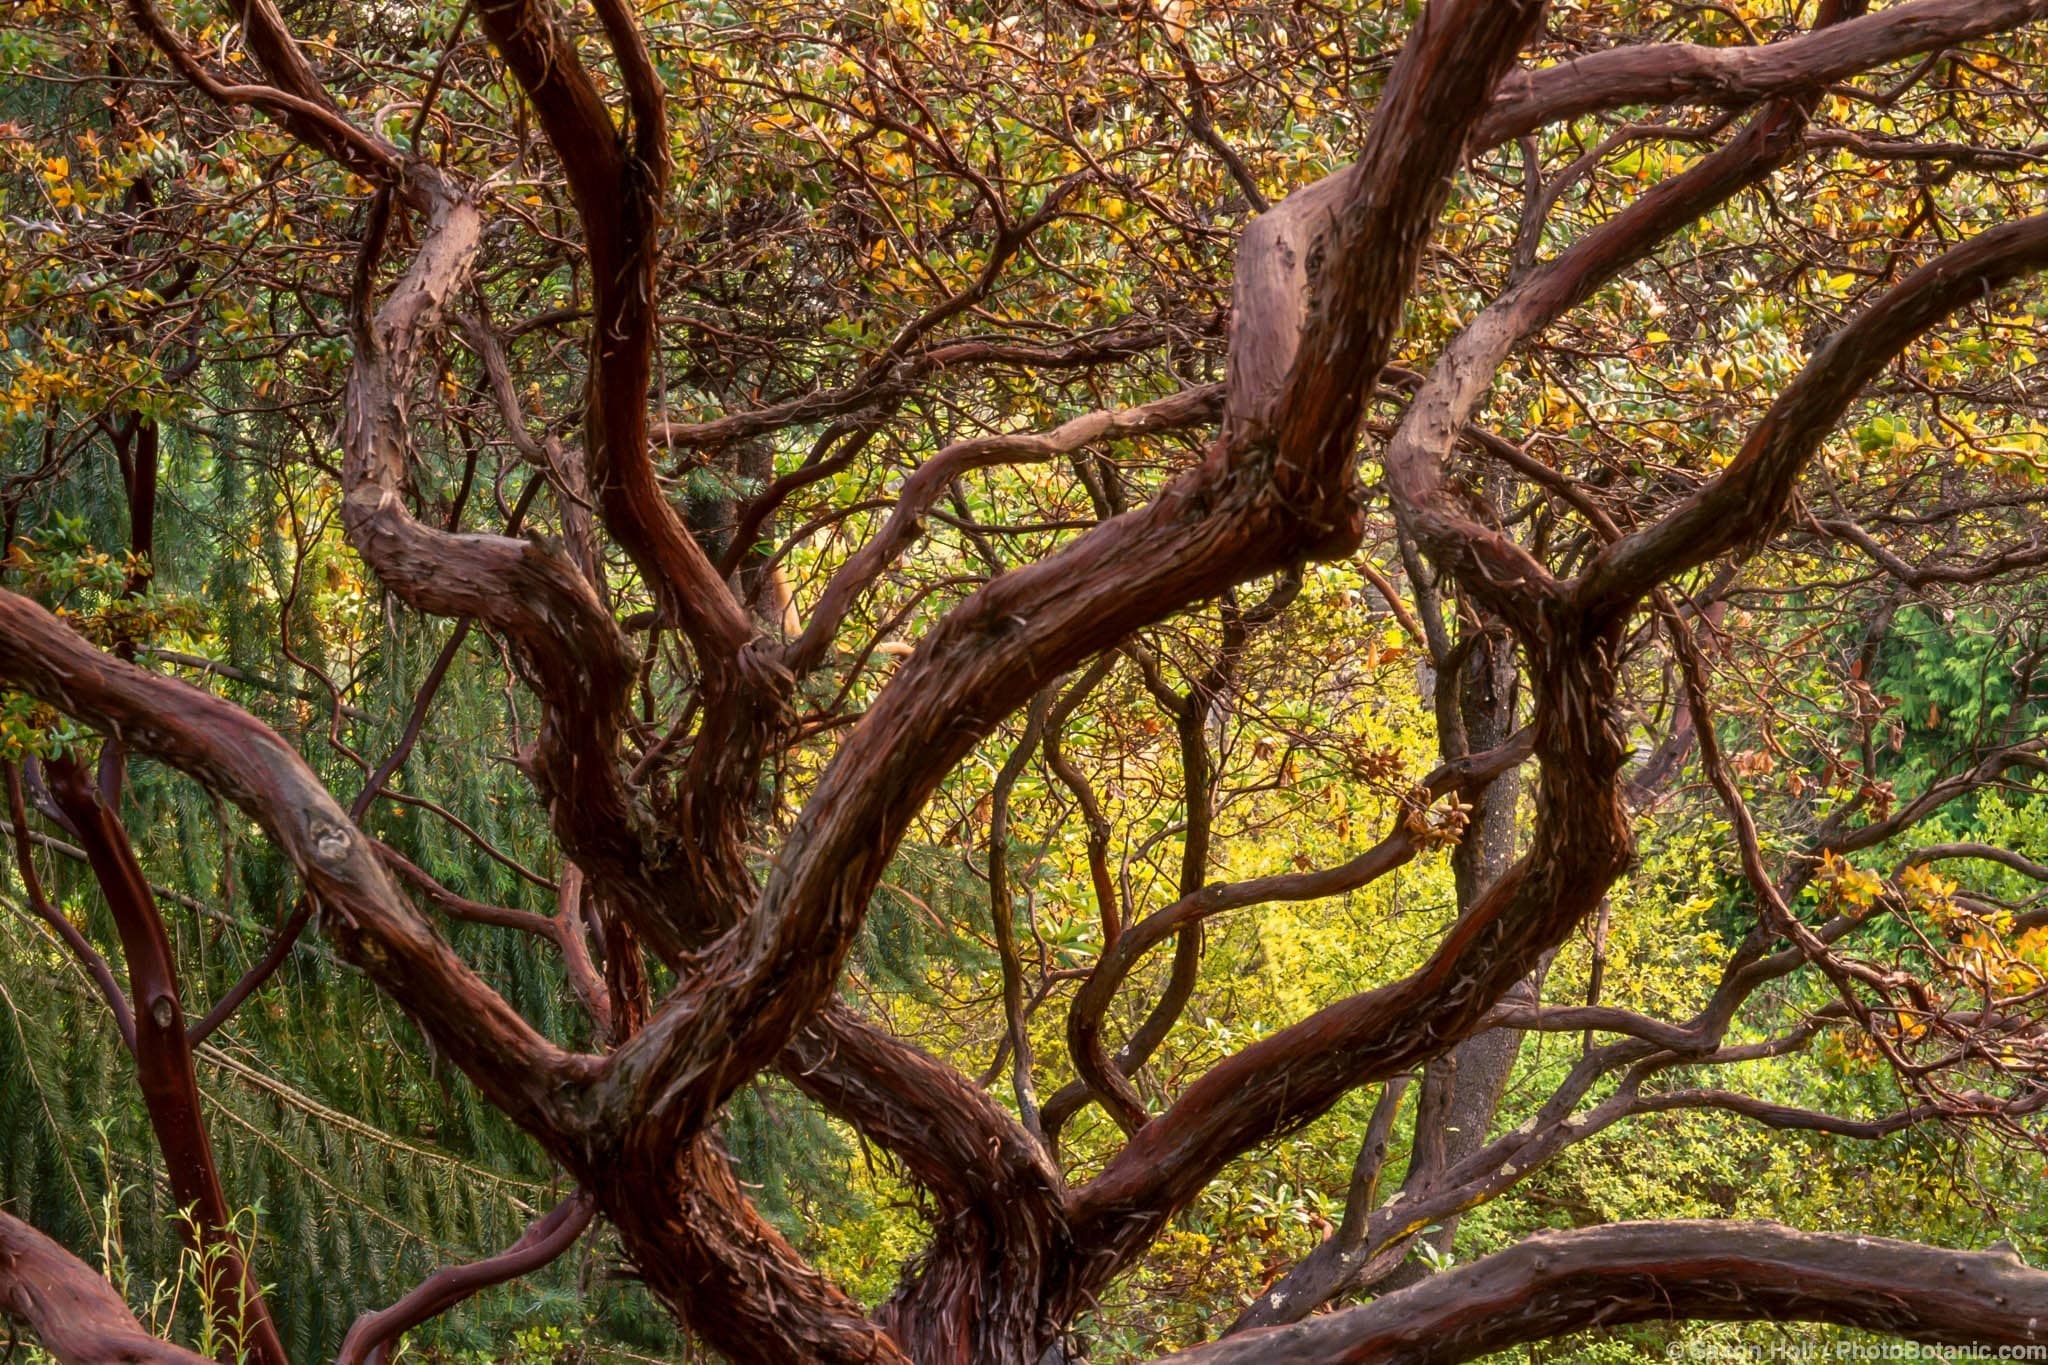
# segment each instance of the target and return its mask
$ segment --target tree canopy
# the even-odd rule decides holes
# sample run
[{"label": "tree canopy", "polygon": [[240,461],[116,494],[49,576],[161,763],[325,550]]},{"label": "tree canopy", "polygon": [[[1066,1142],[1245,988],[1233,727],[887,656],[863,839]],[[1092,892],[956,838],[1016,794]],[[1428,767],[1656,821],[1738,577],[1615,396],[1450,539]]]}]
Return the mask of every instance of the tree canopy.
[{"label": "tree canopy", "polygon": [[0,1306],[55,1361],[653,1360],[800,1362],[1464,1361],[1511,1349],[1589,1363],[1798,1324],[2048,1354],[2048,1210],[2037,1205],[2048,1083],[2048,0],[1662,4],[1622,0],[1064,0],[799,6],[780,0],[14,0],[0,23],[0,928]]}]

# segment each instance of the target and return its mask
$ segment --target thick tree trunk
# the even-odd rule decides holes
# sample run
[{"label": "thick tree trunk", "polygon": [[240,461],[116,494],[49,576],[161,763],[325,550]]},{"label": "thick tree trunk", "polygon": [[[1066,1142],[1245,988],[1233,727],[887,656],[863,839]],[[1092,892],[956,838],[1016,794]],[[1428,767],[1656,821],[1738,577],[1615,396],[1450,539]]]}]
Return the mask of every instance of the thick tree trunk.
[{"label": "thick tree trunk", "polygon": [[907,1365],[910,1360],[884,1329],[869,1320],[860,1306],[807,1264],[793,1247],[753,1209],[734,1177],[729,1160],[710,1134],[701,1134],[665,1159],[648,1162],[626,1159],[598,1175],[592,1187],[601,1212],[615,1228],[625,1254],[651,1292],[694,1334],[738,1365]]}]

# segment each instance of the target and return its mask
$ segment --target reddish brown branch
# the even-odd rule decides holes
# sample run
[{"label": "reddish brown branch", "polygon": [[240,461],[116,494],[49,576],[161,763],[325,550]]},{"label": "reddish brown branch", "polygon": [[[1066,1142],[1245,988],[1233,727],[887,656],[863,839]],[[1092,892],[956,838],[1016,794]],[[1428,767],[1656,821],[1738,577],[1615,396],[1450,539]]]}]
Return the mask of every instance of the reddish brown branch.
[{"label": "reddish brown branch", "polygon": [[1509,622],[1525,638],[1539,630],[1537,602],[1559,590],[1549,570],[1512,539],[1474,521],[1447,489],[1445,463],[1502,364],[1518,344],[1539,333],[1679,230],[1764,178],[1797,153],[1807,106],[1788,99],[1759,111],[1738,136],[1682,173],[1652,187],[1594,232],[1496,299],[1451,342],[1416,392],[1383,457],[1393,501],[1404,526],[1467,594]]},{"label": "reddish brown branch", "polygon": [[[490,39],[527,95],[563,168],[584,234],[592,291],[592,362],[587,380],[586,448],[590,478],[607,524],[697,650],[708,674],[725,679],[754,632],[745,612],[683,524],[657,482],[648,450],[648,399],[657,317],[658,222],[669,170],[662,88],[634,18],[625,7],[606,0],[597,9],[627,88],[631,117],[623,135],[550,0],[488,0],[476,8]],[[754,667],[751,682],[769,683],[771,671]]]},{"label": "reddish brown branch", "polygon": [[503,1110],[544,1140],[558,1143],[583,1128],[576,1078],[588,1075],[588,1061],[564,1052],[532,1029],[436,936],[390,884],[372,848],[289,745],[241,709],[181,682],[145,672],[96,650],[32,601],[0,589],[0,679],[119,737],[132,748],[156,756],[228,796],[258,821],[284,851],[323,907],[327,930],[347,958],[367,972]]},{"label": "reddish brown branch", "polygon": [[1076,418],[1047,433],[976,438],[946,447],[911,473],[896,495],[896,508],[882,528],[838,570],[820,598],[801,637],[790,648],[785,662],[794,674],[809,672],[823,659],[853,603],[921,533],[923,516],[958,476],[995,465],[1039,463],[1101,442],[1194,427],[1214,420],[1222,409],[1223,385],[1193,388],[1129,409],[1100,411]]},{"label": "reddish brown branch", "polygon": [[120,936],[130,984],[136,1076],[176,1206],[189,1222],[185,1230],[206,1269],[209,1308],[219,1323],[246,1325],[245,1349],[264,1365],[289,1365],[289,1360],[236,1232],[205,1122],[172,947],[154,897],[116,812],[103,802],[98,784],[81,764],[66,759],[47,764],[52,794],[80,841]]},{"label": "reddish brown branch", "polygon": [[1428,804],[1451,792],[1474,792],[1528,758],[1532,744],[1526,732],[1508,745],[1440,767],[1423,781],[1395,829],[1371,848],[1344,863],[1324,869],[1211,884],[1138,922],[1116,944],[1109,945],[1074,997],[1067,1020],[1069,1050],[1092,1088],[1109,1084],[1101,1076],[1115,1075],[1102,1040],[1102,1022],[1122,983],[1147,952],[1170,937],[1219,914],[1254,905],[1325,898],[1356,890],[1408,862],[1426,846]]},{"label": "reddish brown branch", "polygon": [[1955,1251],[1883,1238],[1807,1233],[1772,1224],[1674,1221],[1620,1224],[1544,1234],[1371,1303],[1290,1327],[1252,1331],[1169,1358],[1187,1365],[1382,1365],[1449,1365],[1516,1345],[1593,1327],[1670,1319],[1820,1321],[1953,1346],[2025,1346],[2048,1342],[2048,1276],[2005,1254]]},{"label": "reddish brown branch", "polygon": [[2048,867],[2029,859],[2015,851],[1994,845],[1972,842],[1954,842],[1922,846],[1907,854],[1900,867],[1923,865],[1931,862],[1958,859],[1976,859],[1992,862],[2006,867],[2036,881],[2048,882]]},{"label": "reddish brown branch", "polygon": [[[868,374],[841,388],[808,394],[755,410],[728,414],[700,422],[656,422],[651,429],[654,441],[683,449],[716,448],[779,429],[855,414],[866,408],[884,409],[914,381],[944,370],[977,365],[1002,365],[1060,370],[1089,368],[1157,348],[1179,332],[1159,327],[1116,331],[1063,346],[1039,347],[972,338],[933,345],[902,358],[879,375]],[[792,488],[779,479],[765,496],[773,501],[787,495]],[[795,488],[812,481],[806,477],[795,479]],[[817,465],[799,473],[818,473]],[[862,421],[857,414],[846,425]]]},{"label": "reddish brown branch", "polygon": [[599,1201],[648,1287],[675,1308],[692,1331],[738,1365],[772,1365],[800,1361],[822,1365],[910,1365],[887,1330],[870,1321],[860,1306],[812,1268],[747,1201],[723,1152],[706,1132],[645,1166],[621,1163],[600,1175]]},{"label": "reddish brown branch", "polygon": [[1808,34],[1759,47],[1719,48],[1688,44],[1623,45],[1540,70],[1515,72],[1501,83],[1475,137],[1476,146],[1499,146],[1547,124],[1629,105],[1693,103],[1739,106],[1770,96],[1819,88],[1884,64],[2008,30],[2048,17],[2048,2],[2036,0],[1912,0]]},{"label": "reddish brown branch", "polygon": [[[437,174],[416,167],[414,180],[430,207],[427,236],[408,271],[371,315],[365,278],[354,302],[358,344],[349,376],[343,432],[344,519],[352,543],[385,584],[415,609],[439,615],[476,618],[501,634],[544,707],[530,768],[567,852],[608,887],[651,907],[668,899],[645,865],[642,820],[618,769],[619,728],[637,665],[616,622],[583,574],[565,558],[531,539],[446,532],[423,524],[406,509],[403,494],[411,445],[406,405],[421,346],[468,272],[481,224],[475,206]],[[374,259],[380,234],[372,232],[364,261]]]},{"label": "reddish brown branch", "polygon": [[778,1063],[780,1070],[810,1096],[902,1162],[909,1175],[932,1194],[939,1211],[923,1274],[908,1282],[876,1315],[906,1352],[918,1359],[945,1359],[966,1332],[968,1360],[1005,1363],[1041,1333],[1039,1293],[1047,1273],[1069,1243],[1062,1176],[1034,1137],[956,1069],[858,1018],[843,1006],[832,1006],[800,1034]]},{"label": "reddish brown branch", "polygon": [[[1481,1026],[1486,1009],[1594,906],[1630,857],[1631,839],[1615,776],[1625,755],[1614,706],[1620,646],[1618,618],[1555,610],[1559,594],[1547,571],[1512,541],[1470,520],[1444,490],[1441,463],[1491,376],[1514,343],[1580,301],[1602,280],[1791,155],[1805,113],[1802,101],[1788,99],[1762,111],[1736,142],[1642,197],[1610,225],[1522,284],[1461,336],[1414,401],[1384,462],[1399,514],[1466,592],[1513,625],[1531,657],[1540,788],[1530,852],[1465,912],[1429,965],[1410,978],[1331,1007],[1216,1066],[1132,1142],[1076,1200],[1080,1237],[1118,1248],[1101,1260],[1112,1266],[1238,1151],[1316,1113],[1351,1086],[1387,1076],[1436,1054]],[[1296,252],[1312,246],[1318,204],[1309,204],[1292,230],[1283,222],[1272,248],[1282,268],[1251,294],[1267,315],[1246,315],[1264,329],[1233,335],[1233,359],[1257,343],[1269,344],[1297,286],[1287,276],[1286,231],[1299,231]],[[1263,418],[1255,405],[1232,413],[1241,430],[1256,430]]]},{"label": "reddish brown branch", "polygon": [[108,1281],[56,1243],[17,1218],[0,1211],[0,1312],[29,1326],[43,1348],[64,1365],[110,1365],[120,1361],[136,1365],[214,1365],[207,1358],[146,1333]]},{"label": "reddish brown branch", "polygon": [[548,917],[532,912],[475,901],[457,894],[394,849],[379,841],[375,849],[385,865],[422,893],[430,904],[455,919],[517,930],[548,938],[554,937],[554,922]]},{"label": "reddish brown branch", "polygon": [[253,993],[278,970],[289,957],[314,914],[315,904],[309,896],[300,895],[291,914],[280,927],[264,957],[223,993],[202,1019],[193,1024],[188,1031],[188,1043],[195,1047],[220,1028]]},{"label": "reddish brown branch", "polygon": [[4,775],[17,868],[30,909],[56,933],[95,984],[113,1014],[119,1034],[131,1055],[135,1050],[136,1034],[133,1010],[103,955],[87,940],[77,926],[50,901],[33,860],[33,844],[19,770],[14,764],[0,764],[0,775]]},{"label": "reddish brown branch", "polygon": [[1589,612],[1612,614],[1628,610],[1652,585],[1765,537],[1782,517],[1799,474],[1863,388],[1922,334],[1953,313],[2021,277],[2048,268],[2048,213],[1991,228],[1929,261],[1832,336],[1803,367],[1753,429],[1731,465],[1666,516],[1607,548],[1573,587],[1577,602]]},{"label": "reddish brown branch", "polygon": [[[1329,227],[1309,227],[1299,268],[1321,258],[1323,276],[1296,332],[1282,319],[1256,309],[1232,322],[1230,412],[1239,458],[1270,459],[1274,496],[1356,544],[1355,509],[1349,509],[1357,427],[1401,318],[1383,302],[1407,296],[1419,261],[1416,248],[1443,207],[1481,110],[1534,28],[1543,6],[1513,0],[1480,5],[1433,4],[1424,9],[1391,74],[1353,180],[1317,196]],[[1264,244],[1266,215],[1255,221],[1245,240],[1245,257]],[[1241,259],[1238,308],[1250,298]]]},{"label": "reddish brown branch", "polygon": [[223,106],[251,106],[267,112],[296,137],[361,174],[390,183],[399,176],[401,156],[387,141],[361,129],[344,117],[312,73],[268,1],[237,6],[237,13],[245,18],[244,34],[278,85],[267,86],[225,82],[213,74],[174,31],[151,0],[127,0],[130,17],[192,87]]},{"label": "reddish brown branch", "polygon": [[511,1247],[491,1257],[438,1270],[391,1306],[359,1316],[349,1329],[336,1360],[336,1365],[384,1365],[401,1335],[484,1290],[523,1276],[549,1265],[567,1251],[581,1236],[592,1220],[594,1208],[588,1195],[578,1191],[528,1227]]},{"label": "reddish brown branch", "polygon": [[1817,1132],[1860,1139],[1869,1139],[1884,1136],[1940,1116],[1942,1110],[1933,1104],[1919,1105],[1874,1119],[1857,1119],[1770,1102],[1727,1090],[1699,1088],[1676,1090],[1638,1097],[1631,1108],[1638,1114],[1691,1109],[1714,1109],[1733,1113],[1773,1129]]}]

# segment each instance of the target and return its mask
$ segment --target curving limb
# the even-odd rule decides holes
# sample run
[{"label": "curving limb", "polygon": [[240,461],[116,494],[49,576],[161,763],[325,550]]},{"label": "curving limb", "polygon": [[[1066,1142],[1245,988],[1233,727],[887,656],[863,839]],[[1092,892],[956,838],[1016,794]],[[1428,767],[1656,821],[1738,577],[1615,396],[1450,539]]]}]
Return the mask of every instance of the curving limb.
[{"label": "curving limb", "polygon": [[[659,252],[657,226],[670,171],[664,94],[636,20],[614,0],[595,7],[628,95],[624,135],[550,0],[488,0],[475,6],[483,27],[529,100],[562,165],[583,230],[592,286],[592,361],[587,382],[586,453],[589,478],[604,518],[669,613],[691,639],[707,672],[722,677],[741,665],[739,654],[755,633],[741,606],[660,489],[648,449],[648,400],[657,319],[653,307]],[[749,665],[751,684],[769,683],[769,672]]]},{"label": "curving limb", "polygon": [[296,43],[292,41],[270,0],[259,0],[237,8],[250,45],[265,57],[266,68],[277,84],[267,86],[225,81],[209,70],[201,56],[192,51],[150,0],[126,0],[130,17],[191,85],[212,100],[226,106],[248,106],[264,110],[297,137],[360,173],[386,183],[397,175],[402,161],[397,150],[382,138],[359,127],[345,117],[313,73]]},{"label": "curving limb", "polygon": [[991,784],[987,864],[991,929],[1001,973],[1007,1048],[1011,1059],[1013,1092],[1021,1121],[1027,1130],[1043,1141],[1046,1129],[1032,1076],[1034,1060],[1023,976],[1024,968],[1018,945],[1010,871],[1010,802],[1016,783],[1037,750],[1052,697],[1050,689],[1031,701],[1019,738]]},{"label": "curving limb", "polygon": [[2029,1346],[2048,1341],[2048,1275],[2000,1253],[1956,1251],[1881,1238],[1802,1232],[1772,1224],[1672,1220],[1545,1233],[1376,1301],[1295,1326],[1252,1332],[1165,1358],[1188,1365],[1331,1365],[1446,1365],[1583,1328],[1672,1319],[1819,1321],[1952,1346]]},{"label": "curving limb", "polygon": [[1483,145],[1506,143],[1545,125],[1634,104],[1703,104],[1739,107],[1766,98],[1813,90],[1892,62],[2007,31],[2048,16],[2048,2],[2033,0],[1910,0],[1779,42],[1747,48],[1717,48],[1685,43],[1624,45],[1542,69],[1516,72],[1501,83],[1476,138]]},{"label": "curving limb", "polygon": [[[1141,682],[1174,723],[1185,817],[1178,885],[1182,897],[1192,896],[1209,881],[1217,802],[1215,763],[1207,733],[1211,712],[1226,705],[1252,632],[1275,621],[1298,596],[1302,583],[1298,570],[1283,573],[1265,599],[1247,611],[1225,598],[1218,654],[1185,694],[1169,686],[1152,651],[1142,645],[1126,645],[1124,650],[1138,665]],[[1076,1035],[1069,1021],[1070,1054],[1080,1077],[1054,1094],[1044,1107],[1044,1132],[1053,1144],[1067,1121],[1090,1101],[1121,1089],[1114,1076],[1133,1077],[1161,1045],[1195,993],[1203,960],[1204,936],[1199,922],[1175,933],[1175,950],[1163,990],[1117,1054],[1106,1062],[1099,1060],[1084,1037],[1082,1052],[1072,1051]],[[1126,1118],[1143,1112],[1132,1108]]]},{"label": "curving limb", "polygon": [[0,1211],[0,1314],[21,1322],[34,1331],[43,1348],[65,1365],[214,1365],[206,1357],[167,1342],[146,1332],[106,1280],[55,1242],[13,1216]]},{"label": "curving limb", "polygon": [[[1344,863],[1326,869],[1211,884],[1146,917],[1106,949],[1074,997],[1067,1023],[1069,1049],[1091,1089],[1108,1090],[1115,1075],[1102,1036],[1102,1022],[1122,983],[1150,949],[1218,914],[1250,906],[1281,901],[1321,899],[1354,891],[1406,864],[1430,845],[1437,832],[1427,817],[1429,806],[1447,794],[1474,792],[1526,760],[1532,751],[1531,737],[1525,733],[1509,744],[1440,767],[1420,783],[1394,830],[1373,846]],[[1135,1131],[1143,1124],[1132,1122],[1128,1130]]]},{"label": "curving limb", "polygon": [[91,979],[108,1006],[125,1046],[133,1053],[136,1043],[136,1028],[132,1006],[116,980],[104,956],[84,936],[82,932],[49,899],[33,860],[33,832],[29,826],[20,771],[13,763],[0,765],[0,778],[6,786],[10,828],[18,875],[21,879],[30,909],[57,935]]},{"label": "curving limb", "polygon": [[368,842],[290,746],[239,707],[177,681],[147,672],[94,649],[39,605],[0,589],[0,674],[9,684],[70,712],[227,794],[270,834],[324,908],[325,927],[342,952],[402,1003],[430,1036],[502,1108],[550,1145],[569,1145],[586,1124],[574,1096],[590,1065],[541,1037],[438,938],[394,889]]},{"label": "curving limb", "polygon": [[869,1318],[860,1305],[809,1264],[747,1200],[723,1150],[707,1132],[669,1153],[660,1165],[608,1170],[594,1193],[650,1290],[675,1309],[692,1332],[735,1362],[750,1365],[800,1361],[829,1365],[910,1365],[910,1359],[891,1332]]},{"label": "curving limb", "polygon": [[853,602],[912,542],[922,529],[922,519],[955,478],[972,471],[997,465],[1043,462],[1096,443],[1203,426],[1214,420],[1223,403],[1223,385],[1208,385],[1183,391],[1137,407],[1086,414],[1043,434],[982,437],[949,445],[915,470],[897,491],[895,511],[875,536],[846,561],[823,591],[802,635],[790,646],[784,663],[798,675],[818,666]]},{"label": "curving limb", "polygon": [[389,1307],[360,1315],[351,1326],[336,1357],[336,1365],[385,1365],[403,1333],[437,1316],[483,1290],[519,1278],[552,1263],[571,1248],[591,1223],[595,1209],[588,1195],[579,1190],[527,1228],[507,1250],[481,1260],[438,1270]]},{"label": "curving limb", "polygon": [[1611,617],[1626,610],[1655,584],[1758,541],[1776,527],[1797,478],[1862,390],[1918,337],[1956,311],[1977,302],[2015,280],[2048,269],[2048,213],[1992,227],[1934,258],[1886,293],[1829,338],[1786,387],[1726,469],[1658,521],[1609,546],[1572,587],[1573,599],[1587,612]]},{"label": "curving limb", "polygon": [[205,1118],[181,996],[180,976],[167,928],[116,808],[107,801],[103,783],[79,761],[67,758],[46,764],[54,799],[79,839],[119,934],[129,982],[133,1033],[130,1046],[138,1084],[176,1206],[184,1212],[187,1237],[201,1253],[208,1280],[208,1300],[218,1322],[244,1324],[248,1352],[265,1365],[286,1365],[288,1357],[233,1222]]}]

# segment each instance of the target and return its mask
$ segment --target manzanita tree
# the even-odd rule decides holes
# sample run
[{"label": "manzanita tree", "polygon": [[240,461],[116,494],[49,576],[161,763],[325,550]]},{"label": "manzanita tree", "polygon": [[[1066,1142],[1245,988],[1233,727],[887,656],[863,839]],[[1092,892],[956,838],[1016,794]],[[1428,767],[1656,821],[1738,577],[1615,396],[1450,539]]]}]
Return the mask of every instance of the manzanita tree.
[{"label": "manzanita tree", "polygon": [[[848,9],[488,0],[447,8],[126,3],[117,14],[39,6],[54,33],[13,89],[75,76],[97,102],[39,104],[9,125],[19,194],[44,196],[11,230],[9,575],[0,603],[10,816],[25,900],[104,994],[235,1351],[285,1361],[211,1148],[193,1055],[316,931],[555,1164],[574,1193],[500,1257],[447,1270],[355,1324],[339,1358],[365,1362],[478,1288],[541,1267],[601,1222],[634,1275],[697,1336],[735,1360],[1032,1362],[1081,1356],[1076,1326],[1230,1164],[1377,1087],[1341,1223],[1190,1360],[1445,1360],[1643,1317],[1811,1318],[1946,1343],[2048,1344],[2048,1277],[2005,1256],[1754,1225],[1672,1221],[1556,1233],[1419,1282],[1409,1253],[1582,1138],[1629,1117],[1693,1107],[1854,1137],[1947,1121],[2026,1143],[2043,1102],[2041,910],[2002,880],[1964,888],[1935,865],[2048,881],[2026,849],[1917,834],[1966,796],[2021,790],[2042,772],[2042,444],[2031,276],[2048,266],[2040,177],[2042,0],[1684,7],[1450,0],[1400,7],[1096,4]],[[240,671],[157,644],[189,609],[152,588],[162,528],[180,516],[160,447],[209,404],[271,425],[297,515],[336,527],[389,607],[456,623],[384,757],[346,747],[361,696],[299,654],[284,610],[273,678],[314,678],[309,732],[361,769],[347,806],[278,730],[223,694]],[[1431,856],[1449,856],[1457,911],[1414,964],[1179,1075],[1149,1074],[1198,989],[1206,923],[1233,911],[1346,894]],[[872,1312],[807,1263],[750,1202],[716,1131],[737,1092],[774,1072],[888,1156],[928,1201],[928,1242]],[[499,733],[552,834],[554,914],[481,902],[369,831],[411,758],[449,671],[501,661],[509,684]],[[292,863],[303,893],[261,957],[196,1018],[121,804],[130,759],[161,763],[245,813]],[[1691,772],[1719,804],[1745,924],[1695,1014],[1657,1018],[1548,965],[1579,934],[1601,945],[1644,819]],[[984,853],[998,1060],[980,1080],[915,1045],[840,988],[906,840]],[[1384,837],[1337,863],[1227,881],[1233,727],[1280,677],[1326,707],[1315,722],[1267,717],[1288,748],[1387,793]],[[0,1302],[65,1361],[192,1358],[146,1334],[94,1270],[0,1214]],[[1998,705],[1907,750],[1879,666],[1923,609],[1996,618]],[[1076,822],[1096,921],[1076,958],[1051,962],[1020,926],[1019,782],[1040,763]],[[1807,1111],[1713,1084],[1713,1071],[1848,1036],[1888,1068],[1906,1104],[1880,1115]],[[588,1022],[572,1037],[537,1027],[437,931],[430,911],[550,942]],[[1328,716],[1377,689],[1416,686],[1419,659],[1442,764],[1417,780]],[[127,982],[39,885],[34,859],[61,844],[86,860],[113,916]],[[110,452],[121,471],[129,544],[95,551],[53,520],[82,463]],[[1581,1057],[1525,1124],[1495,1131],[1507,1072],[1528,1032],[1583,1038]],[[1136,854],[1099,786],[1119,753],[1165,787]],[[1378,1185],[1411,1076],[1414,1137],[1399,1191]],[[1132,982],[1171,943],[1165,981],[1136,1003]],[[1043,1057],[1054,997],[1067,1057]]]}]

